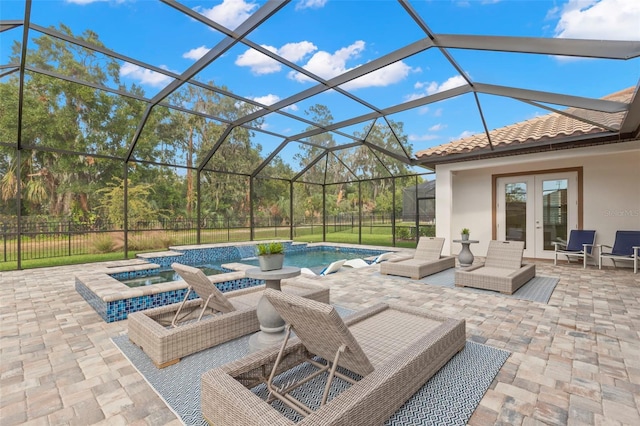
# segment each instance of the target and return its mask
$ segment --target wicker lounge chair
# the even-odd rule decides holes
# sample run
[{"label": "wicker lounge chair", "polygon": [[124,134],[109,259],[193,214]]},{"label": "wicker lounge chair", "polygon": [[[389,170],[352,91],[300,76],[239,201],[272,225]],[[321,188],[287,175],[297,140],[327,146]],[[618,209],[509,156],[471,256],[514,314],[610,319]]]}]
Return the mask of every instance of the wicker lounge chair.
[{"label": "wicker lounge chair", "polygon": [[[616,231],[614,246],[602,245],[600,247],[599,262],[599,270],[602,266],[602,258],[609,258],[617,268],[616,261],[633,261],[634,275],[638,270],[638,265],[640,258],[640,231]],[[602,247],[610,248],[610,252],[604,252]]]},{"label": "wicker lounge chair", "polygon": [[[257,305],[265,289],[264,285],[223,293],[218,290],[213,282],[199,269],[184,265],[174,264],[172,266],[198,295],[207,299],[201,298],[165,306],[133,313],[128,316],[128,331],[129,339],[146,353],[159,369],[177,363],[183,357],[239,337],[258,331],[260,326],[256,313]],[[316,285],[293,281],[289,283],[282,282],[282,291],[328,303],[329,299],[329,290]],[[216,280],[223,281],[225,273],[214,276]]]},{"label": "wicker lounge chair", "polygon": [[325,276],[339,271],[346,261],[346,259],[344,259],[333,262],[322,270],[321,272],[317,274],[309,268],[301,268],[301,274],[312,275]]},{"label": "wicker lounge chair", "polygon": [[433,237],[421,237],[418,243],[415,254],[413,258],[396,260],[390,260],[380,265],[380,273],[387,275],[395,275],[407,277],[414,279],[420,279],[426,276],[451,268],[455,267],[455,256],[441,256],[441,254],[445,239]]},{"label": "wicker lounge chair", "polygon": [[471,287],[488,290],[498,291],[505,294],[512,294],[535,276],[535,264],[522,264],[524,241],[501,241],[491,240],[489,245],[485,261],[483,265],[475,265],[455,272],[455,285],[461,287]]},{"label": "wicker lounge chair", "polygon": [[[234,425],[366,425],[381,424],[395,412],[465,345],[465,321],[434,316],[418,309],[380,304],[356,313],[343,321],[332,306],[269,290],[264,293],[296,334],[280,348],[269,348],[205,373],[201,380],[201,405],[204,418],[215,426]],[[318,364],[328,378],[333,372],[336,364],[352,373],[356,380],[349,387],[323,404],[325,398],[324,385],[316,392],[306,391],[315,401],[316,410],[311,410],[289,398],[290,383],[280,387],[269,384],[273,396],[265,401],[250,390],[259,384],[271,382],[274,377],[312,359],[311,365]],[[296,424],[286,417],[269,402],[276,398],[283,399],[303,413],[304,418]],[[327,363],[316,356],[332,362]]]},{"label": "wicker lounge chair", "polygon": [[568,261],[570,261],[572,257],[582,258],[584,269],[587,265],[587,258],[592,257],[593,248],[595,244],[596,232],[595,230],[571,230],[568,241],[553,242],[554,248],[554,265],[556,265],[559,254],[566,256]]}]

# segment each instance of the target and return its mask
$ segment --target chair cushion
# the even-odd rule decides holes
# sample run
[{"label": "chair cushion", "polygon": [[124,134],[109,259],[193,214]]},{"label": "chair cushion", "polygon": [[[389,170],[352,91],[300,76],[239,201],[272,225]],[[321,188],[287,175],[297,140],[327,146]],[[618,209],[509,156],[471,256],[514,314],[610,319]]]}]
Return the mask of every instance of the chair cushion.
[{"label": "chair cushion", "polygon": [[342,345],[346,346],[346,350],[341,356],[338,364],[343,367],[363,376],[367,375],[375,369],[360,346],[333,306],[270,289],[266,289],[264,294],[285,321],[290,324],[299,339],[310,352],[320,356],[331,362]]},{"label": "chair cushion", "polygon": [[444,244],[445,238],[429,237],[421,237],[416,248],[414,259],[418,259],[424,261],[432,261],[440,259],[442,250]]},{"label": "chair cushion", "polygon": [[235,310],[234,306],[229,301],[226,297],[207,277],[202,270],[190,266],[177,263],[173,263],[171,266],[183,279],[198,295],[201,299],[205,300],[211,296],[208,303],[209,307],[217,311],[225,313],[231,312]]},{"label": "chair cushion", "polygon": [[481,276],[495,277],[494,276],[506,277],[518,270],[520,268],[514,269],[510,269],[494,267],[489,267],[485,266],[480,268],[479,268],[469,272],[471,274]]},{"label": "chair cushion", "polygon": [[522,261],[524,246],[524,242],[520,241],[503,241],[491,240],[489,244],[485,262],[485,266],[488,267],[505,268],[511,270],[518,270],[522,265]]}]

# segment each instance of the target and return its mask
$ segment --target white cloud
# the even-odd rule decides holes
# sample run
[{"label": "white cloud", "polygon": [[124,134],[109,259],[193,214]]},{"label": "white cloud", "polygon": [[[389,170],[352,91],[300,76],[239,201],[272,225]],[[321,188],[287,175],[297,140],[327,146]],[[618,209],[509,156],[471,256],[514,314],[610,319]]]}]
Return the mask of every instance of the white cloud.
[{"label": "white cloud", "polygon": [[[640,1],[634,0],[569,0],[561,10],[561,15],[555,29],[556,37],[561,38],[594,39],[619,40],[640,40]],[[552,14],[557,11],[553,9],[548,13]]]},{"label": "white cloud", "polygon": [[430,95],[452,89],[461,86],[466,85],[467,81],[461,75],[456,75],[439,84],[439,83],[434,81],[430,82],[416,82],[413,87],[419,91],[405,96],[405,100],[408,101],[419,99],[425,96]]},{"label": "white cloud", "polygon": [[[252,72],[257,75],[273,73],[277,72],[281,70],[281,64],[273,59],[253,49],[250,49],[237,57],[235,64],[239,66],[246,66],[250,67]],[[276,48],[264,45],[262,47],[272,52],[276,53]]]},{"label": "white cloud", "polygon": [[276,95],[272,94],[270,94],[260,97],[255,97],[251,99],[263,105],[270,105],[274,104],[280,100],[280,97]]},{"label": "white cloud", "polygon": [[[325,51],[319,51],[315,53],[303,67],[307,70],[325,79],[329,79],[345,72],[351,69],[346,67],[346,62],[351,59],[358,57],[365,47],[365,42],[360,40],[348,46],[338,50],[332,54]],[[289,73],[289,77],[297,81],[302,82],[313,81],[304,75],[294,71]]]},{"label": "white cloud", "polygon": [[223,2],[209,9],[198,6],[194,10],[208,18],[230,29],[234,29],[246,20],[251,15],[254,10],[258,8],[258,4],[256,3],[245,2],[244,0],[223,0]]},{"label": "white cloud", "polygon": [[[282,67],[280,63],[264,54],[253,49],[249,49],[237,57],[235,64],[239,66],[246,66],[250,67],[252,72],[257,75],[274,73],[280,71]],[[288,43],[284,45],[279,49],[275,47],[266,45],[262,45],[262,47],[281,56],[291,62],[297,62],[301,60],[310,53],[318,49],[314,44],[306,41],[296,43]]]},{"label": "white cloud", "polygon": [[279,55],[291,62],[297,62],[303,59],[309,54],[317,50],[317,47],[313,43],[306,41],[294,43],[288,43],[284,45],[276,51]]},{"label": "white cloud", "polygon": [[198,60],[207,53],[210,49],[203,45],[202,46],[192,49],[182,55],[183,58],[190,59],[196,61]]},{"label": "white cloud", "polygon": [[[126,62],[120,67],[120,76],[124,77],[128,77],[132,79],[137,80],[142,84],[143,84],[155,87],[161,87],[166,85],[173,80],[173,78],[157,72]],[[160,64],[160,68],[165,69],[169,71],[168,67]]]},{"label": "white cloud", "polygon": [[428,130],[431,131],[439,131],[443,130],[448,127],[446,126],[448,125],[444,124],[439,123],[439,124],[434,125],[429,128]]},{"label": "white cloud", "polygon": [[301,0],[296,3],[295,10],[308,9],[306,8],[313,9],[318,9],[324,7],[324,6],[327,2],[327,0]]},{"label": "white cloud", "polygon": [[436,87],[430,86],[428,92],[429,95],[437,93],[455,88],[461,86],[466,85],[467,82],[462,76],[458,75],[449,78],[444,82]]},{"label": "white cloud", "polygon": [[412,70],[412,68],[403,62],[399,61],[358,78],[347,83],[341,86],[342,88],[351,90],[366,87],[384,87],[396,83],[405,79]]},{"label": "white cloud", "polygon": [[297,104],[292,104],[282,109],[287,110],[294,111],[294,112],[299,110],[299,106],[298,108]]}]

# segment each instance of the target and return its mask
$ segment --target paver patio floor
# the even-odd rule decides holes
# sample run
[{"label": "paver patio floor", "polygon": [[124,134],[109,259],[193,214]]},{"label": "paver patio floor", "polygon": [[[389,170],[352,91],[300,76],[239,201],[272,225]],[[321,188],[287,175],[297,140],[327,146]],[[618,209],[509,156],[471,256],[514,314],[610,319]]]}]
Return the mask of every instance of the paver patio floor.
[{"label": "paver patio floor", "polygon": [[[377,267],[345,271],[316,280],[331,287],[331,302],[355,310],[384,300],[421,307],[438,314],[466,319],[468,339],[512,352],[470,420],[471,425],[505,424],[514,425],[552,424],[587,425],[639,425],[640,419],[640,276],[627,269],[602,269],[537,262],[537,275],[560,277],[559,282],[548,304],[525,301],[503,296],[427,285],[377,274]],[[77,265],[0,273],[0,425],[25,425],[70,424],[177,425],[182,424],[111,342],[111,338],[127,332],[127,321],[106,324],[74,289],[74,273],[91,269],[97,265]]]}]

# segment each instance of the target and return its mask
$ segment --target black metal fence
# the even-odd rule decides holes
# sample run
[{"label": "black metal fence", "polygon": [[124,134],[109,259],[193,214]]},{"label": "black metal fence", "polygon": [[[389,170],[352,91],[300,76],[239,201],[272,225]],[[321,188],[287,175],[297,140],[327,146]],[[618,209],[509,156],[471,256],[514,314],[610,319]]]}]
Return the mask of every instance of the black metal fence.
[{"label": "black metal fence", "polygon": [[[271,238],[286,239],[295,238],[322,241],[322,233],[346,235],[344,242],[352,242],[347,234],[374,234],[387,235],[389,244],[393,241],[392,235],[394,228],[398,239],[416,239],[415,222],[407,222],[394,227],[391,213],[363,215],[360,220],[358,213],[342,213],[325,217],[324,223],[320,217],[307,217],[295,222],[292,226],[288,220],[279,216],[263,217],[254,217],[253,228],[249,216],[202,218],[199,224],[195,219],[174,219],[132,223],[126,232],[121,225],[105,222],[80,223],[72,221],[53,221],[40,218],[23,218],[19,229],[16,221],[8,220],[0,222],[1,244],[0,262],[16,262],[20,253],[21,260],[28,260],[93,254],[114,253],[129,251],[138,252],[162,250],[172,246],[256,240]],[[420,235],[432,235],[436,227],[426,224],[420,227]]]}]

